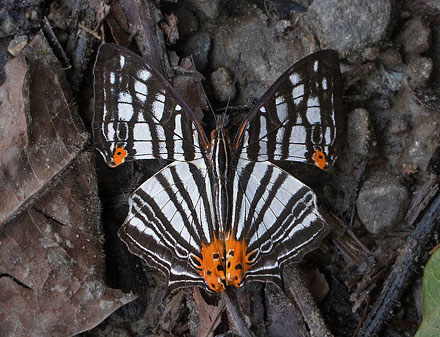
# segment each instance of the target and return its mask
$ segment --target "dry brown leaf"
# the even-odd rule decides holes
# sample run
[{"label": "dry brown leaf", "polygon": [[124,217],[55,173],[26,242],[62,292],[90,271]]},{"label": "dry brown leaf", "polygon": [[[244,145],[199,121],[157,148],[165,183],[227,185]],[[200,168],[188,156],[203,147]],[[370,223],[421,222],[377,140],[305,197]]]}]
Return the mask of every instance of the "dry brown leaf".
[{"label": "dry brown leaf", "polygon": [[94,170],[91,154],[83,150],[87,142],[87,135],[79,118],[69,102],[69,95],[64,88],[65,81],[60,67],[50,63],[53,56],[43,36],[39,35],[30,43],[26,54],[28,61],[23,57],[13,59],[5,66],[6,80],[0,88],[0,96],[3,102],[0,108],[0,128],[7,136],[1,137],[0,192],[0,336],[62,336],[73,335],[92,328],[122,305],[133,299],[132,295],[107,287],[104,282],[104,260],[101,248],[101,236],[100,207]]},{"label": "dry brown leaf", "polygon": [[221,322],[221,314],[225,309],[225,305],[223,301],[220,301],[217,306],[209,305],[204,299],[201,294],[199,289],[195,287],[194,290],[194,298],[198,308],[199,314],[199,323],[197,329],[197,337],[210,337],[214,336],[214,331]]}]

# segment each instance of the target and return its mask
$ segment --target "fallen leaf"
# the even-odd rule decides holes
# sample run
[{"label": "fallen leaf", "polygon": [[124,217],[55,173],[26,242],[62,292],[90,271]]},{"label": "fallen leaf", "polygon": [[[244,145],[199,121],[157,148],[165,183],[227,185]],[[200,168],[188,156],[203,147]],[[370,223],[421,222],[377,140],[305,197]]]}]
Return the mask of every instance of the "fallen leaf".
[{"label": "fallen leaf", "polygon": [[214,331],[221,322],[221,315],[225,308],[225,305],[223,301],[219,301],[218,305],[210,305],[205,301],[197,287],[194,287],[194,298],[198,308],[199,314],[199,323],[197,327],[197,337],[210,337],[214,336]]},{"label": "fallen leaf", "polygon": [[439,335],[440,327],[440,250],[437,249],[429,260],[424,270],[423,283],[423,321],[415,336],[418,337],[435,337]]},{"label": "fallen leaf", "polygon": [[124,294],[118,290],[110,288],[104,282],[104,258],[101,247],[102,237],[99,202],[92,154],[84,151],[88,138],[81,121],[69,101],[61,67],[50,63],[54,58],[43,36],[39,33],[30,44],[26,53],[27,59],[20,57],[11,60],[5,67],[6,80],[0,88],[0,93],[3,103],[0,107],[0,129],[6,137],[1,137],[0,186],[0,279],[0,336],[61,336],[74,335],[96,326],[116,309],[135,298],[132,294]]}]

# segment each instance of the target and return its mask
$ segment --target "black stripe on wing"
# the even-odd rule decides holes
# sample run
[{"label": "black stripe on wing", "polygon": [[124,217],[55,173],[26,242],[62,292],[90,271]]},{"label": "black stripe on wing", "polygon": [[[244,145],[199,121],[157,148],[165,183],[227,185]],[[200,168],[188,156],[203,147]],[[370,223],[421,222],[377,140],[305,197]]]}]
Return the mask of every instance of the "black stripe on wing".
[{"label": "black stripe on wing", "polygon": [[233,183],[233,191],[232,195],[236,198],[233,203],[232,218],[232,231],[238,241],[245,240],[247,247],[247,254],[253,252],[255,257],[245,276],[245,280],[250,279],[264,281],[271,281],[281,284],[281,272],[285,262],[299,262],[305,254],[319,246],[321,240],[328,232],[328,227],[318,212],[315,194],[311,189],[292,176],[275,165],[268,162],[253,162],[241,159],[238,164]]},{"label": "black stripe on wing", "polygon": [[213,236],[218,235],[214,225],[215,219],[209,175],[202,158],[191,163],[179,162],[172,163],[157,173],[139,187],[131,196],[129,213],[124,223],[118,232],[120,238],[127,246],[130,252],[144,259],[150,266],[159,270],[168,278],[168,293],[177,288],[188,286],[202,286],[206,288],[206,284],[190,255],[202,258],[201,253],[202,243],[212,242]]},{"label": "black stripe on wing", "polygon": [[289,160],[317,164],[314,156],[321,151],[325,156],[326,164],[323,168],[328,168],[333,164],[340,149],[342,126],[341,105],[341,77],[337,52],[332,50],[327,50],[314,53],[298,62],[286,71],[267,91],[251,110],[241,125],[233,143],[233,148],[242,158],[255,161],[276,160]]},{"label": "black stripe on wing", "polygon": [[[197,117],[164,77],[156,70],[139,56],[123,48],[113,44],[103,44],[99,49],[94,69],[95,112],[93,122],[93,131],[95,145],[102,154],[109,165],[116,166],[126,160],[159,158],[185,161],[200,158],[209,145],[207,138]],[[116,154],[119,149],[121,153],[122,159]]]}]

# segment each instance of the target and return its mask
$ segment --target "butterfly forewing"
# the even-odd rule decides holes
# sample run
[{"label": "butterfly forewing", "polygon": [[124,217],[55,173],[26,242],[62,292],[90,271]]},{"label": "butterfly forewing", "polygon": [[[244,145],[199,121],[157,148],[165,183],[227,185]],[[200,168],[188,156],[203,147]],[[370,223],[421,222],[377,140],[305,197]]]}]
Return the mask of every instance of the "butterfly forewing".
[{"label": "butterfly forewing", "polygon": [[139,56],[121,47],[111,44],[105,44],[100,47],[94,69],[95,85],[95,112],[93,125],[94,141],[96,146],[110,166],[116,166],[127,160],[161,158],[171,160],[190,160],[201,158],[203,152],[208,148],[208,141],[197,117],[163,77]]},{"label": "butterfly forewing", "polygon": [[233,143],[233,148],[242,158],[254,161],[279,160],[290,160],[315,164],[321,168],[329,168],[333,163],[339,151],[340,136],[342,119],[341,114],[341,79],[337,52],[330,50],[317,52],[301,60],[285,72],[269,89],[251,110],[243,122]]}]

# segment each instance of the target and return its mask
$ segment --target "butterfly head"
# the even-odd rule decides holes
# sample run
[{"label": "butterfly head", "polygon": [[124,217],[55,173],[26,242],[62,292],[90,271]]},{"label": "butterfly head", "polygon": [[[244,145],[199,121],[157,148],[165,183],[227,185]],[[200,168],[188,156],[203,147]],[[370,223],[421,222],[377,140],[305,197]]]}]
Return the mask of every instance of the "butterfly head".
[{"label": "butterfly head", "polygon": [[128,154],[123,145],[119,146],[117,146],[113,154],[112,160],[109,165],[112,167],[114,167],[118,166],[124,162]]},{"label": "butterfly head", "polygon": [[327,170],[328,169],[328,165],[325,153],[319,148],[316,148],[314,153],[312,157],[314,161],[316,166],[323,170]]}]

